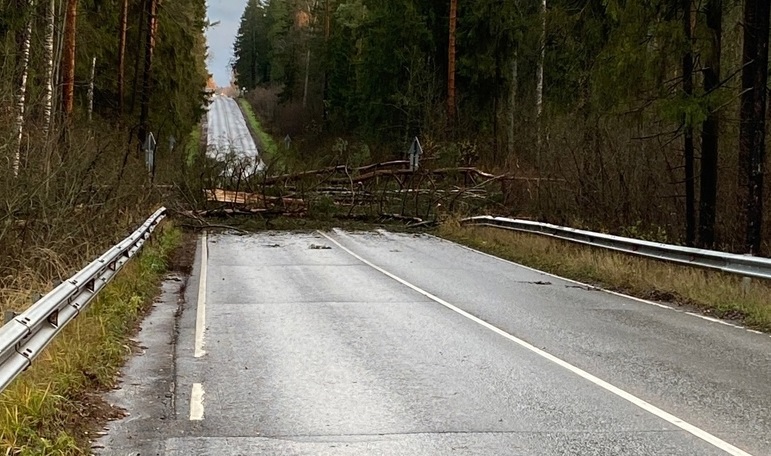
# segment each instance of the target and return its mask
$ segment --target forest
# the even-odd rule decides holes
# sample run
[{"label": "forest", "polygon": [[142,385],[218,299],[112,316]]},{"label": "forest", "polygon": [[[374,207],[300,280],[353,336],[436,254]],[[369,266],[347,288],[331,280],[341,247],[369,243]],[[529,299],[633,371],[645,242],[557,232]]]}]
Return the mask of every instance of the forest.
[{"label": "forest", "polygon": [[[206,63],[206,5],[204,0],[0,0],[0,311],[7,321],[120,241],[168,198],[166,187],[180,179],[187,150],[198,145],[200,119],[205,111]],[[126,357],[134,350],[130,337],[136,330],[138,320],[152,304],[157,282],[165,270],[167,252],[173,247],[173,230],[168,226],[138,260],[132,263],[92,307],[89,313],[63,330],[63,334],[13,386],[0,393],[0,447],[4,455],[90,454],[94,425],[117,413],[94,393],[111,389]],[[155,167],[148,167],[142,146],[151,135],[156,138]]]},{"label": "forest", "polygon": [[[68,268],[91,257],[92,251],[108,245],[161,200],[151,186],[151,180],[168,181],[168,170],[175,169],[193,132],[197,130],[205,108],[205,87],[207,82],[205,29],[207,25],[205,0],[0,0],[0,162],[0,285],[9,286],[26,271],[45,280],[67,272]],[[151,132],[157,140],[155,175],[149,179],[142,147]]]},{"label": "forest", "polygon": [[509,214],[649,239],[753,253],[769,250],[768,193],[763,183],[768,165],[765,142],[767,120],[769,4],[763,0],[389,0],[250,0],[245,8],[234,47],[233,69],[237,85],[276,136],[292,135],[307,156],[332,156],[329,144],[336,140],[376,161],[403,157],[413,137],[419,137],[435,166],[472,165],[521,177],[504,190],[505,209]]}]

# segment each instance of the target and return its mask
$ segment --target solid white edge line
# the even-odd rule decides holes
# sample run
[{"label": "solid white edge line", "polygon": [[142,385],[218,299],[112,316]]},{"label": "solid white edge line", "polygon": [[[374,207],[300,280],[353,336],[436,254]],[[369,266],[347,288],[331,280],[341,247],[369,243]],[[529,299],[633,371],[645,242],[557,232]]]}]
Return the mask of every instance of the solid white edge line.
[{"label": "solid white edge line", "polygon": [[341,249],[368,266],[445,307],[490,330],[532,352],[548,360],[615,395],[689,433],[723,451],[734,456],[753,456],[748,453],[689,423],[611,384],[553,355],[526,342],[424,290],[374,264],[355,253],[324,232],[318,232]]},{"label": "solid white edge line", "polygon": [[204,232],[201,239],[201,256],[200,260],[201,264],[199,279],[199,285],[197,303],[195,337],[194,357],[199,358],[205,355],[204,346],[206,294],[207,271],[208,253],[208,246],[207,233]]},{"label": "solid white edge line", "polygon": [[[485,256],[528,270],[567,282],[579,285],[616,296],[680,313],[683,313],[707,321],[742,330],[755,334],[767,336],[771,336],[769,334],[723,320],[684,310],[668,305],[625,294],[593,285],[588,284],[537,269],[503,258],[488,253],[453,241],[440,237],[429,234],[425,235],[446,243],[452,244],[466,250]],[[386,233],[391,234],[389,231],[383,230]]]},{"label": "solid white edge line", "polygon": [[205,393],[202,384],[198,383],[194,383],[192,387],[190,405],[190,421],[199,421],[203,420],[204,415],[204,411],[203,398]]}]

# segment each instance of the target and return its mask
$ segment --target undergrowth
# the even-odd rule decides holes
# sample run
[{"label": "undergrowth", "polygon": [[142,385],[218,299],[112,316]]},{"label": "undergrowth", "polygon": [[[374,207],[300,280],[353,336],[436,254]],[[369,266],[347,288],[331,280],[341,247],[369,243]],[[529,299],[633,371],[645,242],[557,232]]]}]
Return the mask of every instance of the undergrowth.
[{"label": "undergrowth", "polygon": [[261,151],[270,159],[275,159],[278,155],[278,147],[270,134],[265,131],[249,103],[246,99],[242,98],[238,100],[240,106],[249,125],[258,137],[260,143]]},{"label": "undergrowth", "polygon": [[708,315],[738,321],[752,328],[771,332],[771,284],[758,280],[753,280],[749,288],[745,288],[740,276],[684,266],[617,253],[541,236],[485,227],[460,226],[457,222],[448,222],[440,227],[439,234],[446,238],[503,258],[553,274],[646,299],[696,308]]},{"label": "undergrowth", "polygon": [[165,223],[153,236],[143,249],[138,257],[128,263],[113,282],[102,291],[86,312],[71,323],[36,361],[31,368],[20,376],[0,397],[0,445],[6,455],[80,455],[89,453],[88,426],[116,412],[106,409],[94,393],[113,387],[119,370],[132,350],[129,339],[141,317],[149,308],[166,268],[169,254],[181,241],[181,230]]}]

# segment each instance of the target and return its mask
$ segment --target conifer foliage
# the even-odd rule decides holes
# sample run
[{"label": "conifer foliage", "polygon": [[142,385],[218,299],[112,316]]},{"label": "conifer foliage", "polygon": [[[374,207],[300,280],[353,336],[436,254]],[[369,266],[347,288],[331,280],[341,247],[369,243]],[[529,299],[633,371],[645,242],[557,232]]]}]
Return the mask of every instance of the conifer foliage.
[{"label": "conifer foliage", "polygon": [[768,160],[764,145],[768,81],[769,2],[765,0],[509,0],[250,0],[245,8],[235,46],[234,71],[238,85],[248,90],[260,86],[280,93],[286,107],[295,104],[328,135],[354,134],[369,141],[402,146],[417,134],[452,143],[456,157],[475,158],[480,164],[565,183],[541,186],[532,204],[510,210],[567,224],[578,220],[588,225],[638,232],[696,245],[759,252],[769,241],[769,223],[763,220],[763,203],[769,200],[763,179]]},{"label": "conifer foliage", "polygon": [[[199,122],[204,104],[203,90],[208,76],[205,65],[206,47],[204,32],[206,25],[206,6],[204,0],[43,0],[0,0],[0,52],[3,56],[0,74],[0,106],[15,106],[14,131],[19,137],[9,154],[15,168],[22,168],[31,160],[24,149],[53,130],[79,129],[87,125],[92,64],[95,58],[93,101],[94,114],[98,120],[134,130],[134,141],[151,130],[157,133],[163,125],[166,134],[184,137]],[[11,113],[0,111],[3,118]]]}]

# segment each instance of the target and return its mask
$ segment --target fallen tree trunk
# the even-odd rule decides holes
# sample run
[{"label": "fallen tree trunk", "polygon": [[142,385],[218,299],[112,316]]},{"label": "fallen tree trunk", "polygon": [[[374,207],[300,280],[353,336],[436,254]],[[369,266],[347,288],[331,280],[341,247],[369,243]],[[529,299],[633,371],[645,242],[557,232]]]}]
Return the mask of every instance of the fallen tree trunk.
[{"label": "fallen tree trunk", "polygon": [[448,175],[457,174],[482,177],[490,179],[496,178],[500,179],[504,177],[491,174],[472,167],[459,167],[455,168],[442,168],[431,170],[421,170],[416,172],[408,169],[386,170],[378,170],[356,176],[341,178],[332,178],[327,181],[331,183],[344,183],[352,181],[357,182],[365,182],[380,177],[393,177],[413,175],[419,176],[420,175],[446,176]]},{"label": "fallen tree trunk", "polygon": [[350,168],[346,165],[341,165],[296,173],[268,177],[261,182],[266,185],[296,180],[311,176],[321,175],[325,174],[344,173],[348,174],[365,173],[372,170],[376,170],[386,168],[402,167],[409,166],[409,162],[405,160],[397,160],[393,161],[378,163],[355,168]]},{"label": "fallen tree trunk", "polygon": [[195,219],[205,217],[222,217],[245,216],[253,216],[258,215],[267,217],[290,216],[302,216],[306,215],[306,210],[296,211],[287,211],[262,208],[219,208],[217,209],[191,211],[187,211],[182,213],[184,215]]},{"label": "fallen tree trunk", "polygon": [[287,206],[305,206],[305,200],[297,198],[266,196],[253,193],[231,191],[218,189],[212,190],[205,190],[205,194],[208,201],[213,202],[229,203],[234,204],[256,204],[269,202],[275,204],[281,204]]}]

